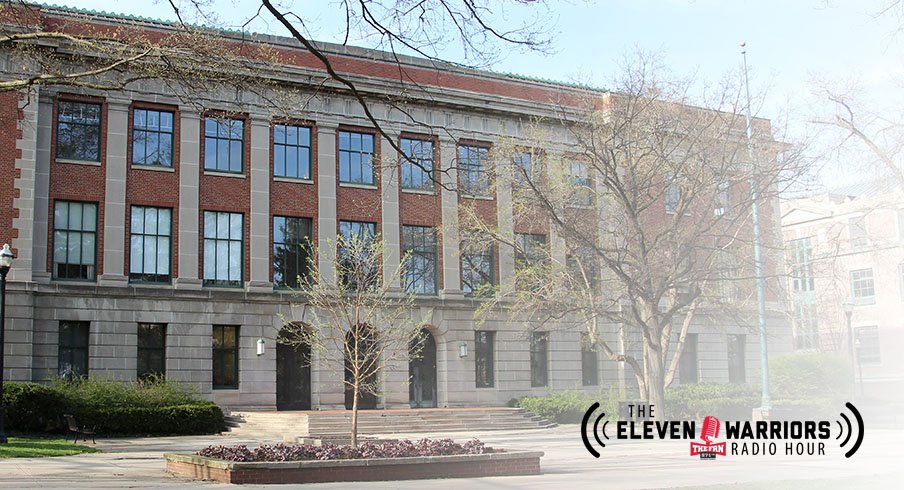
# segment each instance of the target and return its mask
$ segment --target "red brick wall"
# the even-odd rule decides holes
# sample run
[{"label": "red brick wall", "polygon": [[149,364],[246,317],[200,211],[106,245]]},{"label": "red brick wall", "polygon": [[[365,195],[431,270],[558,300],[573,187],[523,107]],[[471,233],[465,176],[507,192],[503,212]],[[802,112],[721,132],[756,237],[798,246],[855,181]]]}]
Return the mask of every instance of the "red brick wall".
[{"label": "red brick wall", "polygon": [[270,267],[269,276],[272,281],[273,269],[273,221],[272,216],[304,217],[312,219],[312,239],[314,255],[317,251],[318,235],[318,201],[319,191],[318,166],[318,146],[317,127],[313,121],[293,120],[278,120],[273,123],[295,124],[311,128],[311,176],[314,184],[297,182],[279,181],[274,180],[273,125],[271,123],[270,136],[270,211],[271,217],[269,221],[270,239],[271,246],[269,250],[270,258]]},{"label": "red brick wall", "polygon": [[302,483],[352,481],[385,481],[423,479],[524,475],[540,474],[540,466],[539,457],[533,457],[493,460],[429,462],[413,464],[398,464],[367,466],[352,466],[338,462],[336,466],[268,469],[217,469],[185,462],[167,461],[166,470],[174,475],[199,479],[215,480],[226,483],[241,484],[266,483]]},{"label": "red brick wall", "polygon": [[[178,278],[178,262],[177,258],[179,235],[179,192],[181,152],[180,148],[181,121],[179,107],[135,101],[129,109],[127,163],[127,186],[125,224],[125,275],[130,269],[130,257],[131,209],[132,205],[172,208],[171,278]],[[132,167],[132,146],[133,112],[135,108],[169,111],[174,113],[173,142],[173,172],[142,169],[141,165]]]},{"label": "red brick wall", "polygon": [[16,122],[21,120],[23,116],[19,108],[20,94],[16,92],[2,92],[0,96],[0,121],[4,122],[0,126],[0,247],[4,243],[9,243],[12,247],[12,240],[18,237],[18,230],[13,228],[12,220],[18,217],[18,210],[13,207],[14,199],[20,196],[15,187],[15,179],[20,178],[20,171],[15,168],[15,160],[21,157],[21,150],[16,149],[16,141],[23,135]]},{"label": "red brick wall", "polygon": [[[106,100],[102,98],[68,94],[60,94],[53,101],[53,120],[51,142],[50,187],[49,193],[47,271],[52,272],[53,256],[54,202],[60,200],[94,202],[98,204],[96,251],[96,276],[103,275],[104,225],[106,170],[106,154],[108,119]],[[101,103],[102,107],[101,113],[100,166],[56,162],[56,135],[58,107],[59,100],[70,101],[81,101]]]},{"label": "red brick wall", "polygon": [[[205,116],[200,118],[200,155],[199,214],[198,219],[199,227],[198,248],[200,255],[198,277],[203,279],[204,259],[203,255],[204,227],[204,211],[211,211],[243,213],[243,247],[244,251],[243,264],[243,281],[248,281],[250,277],[250,192],[251,119],[247,114],[226,114],[216,111],[208,111]],[[205,173],[204,166],[205,145],[204,128],[206,116],[221,116],[244,121],[243,130],[244,142],[243,146],[244,160],[242,178]]]}]

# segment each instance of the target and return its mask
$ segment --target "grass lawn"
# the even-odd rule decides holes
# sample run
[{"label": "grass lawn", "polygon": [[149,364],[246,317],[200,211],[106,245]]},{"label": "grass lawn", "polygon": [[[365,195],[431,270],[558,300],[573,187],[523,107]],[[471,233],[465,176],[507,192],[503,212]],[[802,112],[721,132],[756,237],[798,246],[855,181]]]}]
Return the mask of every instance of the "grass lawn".
[{"label": "grass lawn", "polygon": [[98,449],[80,444],[74,444],[70,441],[59,439],[25,438],[18,437],[10,437],[8,444],[0,444],[0,458],[15,458],[20,457],[24,458],[73,455],[75,454],[100,452]]}]

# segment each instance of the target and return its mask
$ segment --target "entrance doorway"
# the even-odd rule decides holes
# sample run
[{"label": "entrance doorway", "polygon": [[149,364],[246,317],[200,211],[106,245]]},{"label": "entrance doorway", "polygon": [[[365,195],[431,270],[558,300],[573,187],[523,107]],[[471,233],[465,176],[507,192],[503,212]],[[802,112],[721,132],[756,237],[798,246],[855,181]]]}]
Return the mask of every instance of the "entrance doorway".
[{"label": "entrance doorway", "polygon": [[411,408],[437,408],[437,358],[436,343],[432,334],[426,329],[422,329],[419,335],[411,341],[409,348],[409,398]]},{"label": "entrance doorway", "polygon": [[278,342],[276,349],[276,402],[277,410],[311,410],[311,347],[306,344],[291,345]]},{"label": "entrance doorway", "polygon": [[375,330],[368,325],[361,324],[355,327],[346,334],[345,357],[345,403],[346,409],[351,410],[353,406],[354,391],[353,386],[355,367],[361,375],[358,403],[358,409],[375,409],[377,405],[377,397],[375,393],[377,385],[376,365],[379,361],[375,348]]}]

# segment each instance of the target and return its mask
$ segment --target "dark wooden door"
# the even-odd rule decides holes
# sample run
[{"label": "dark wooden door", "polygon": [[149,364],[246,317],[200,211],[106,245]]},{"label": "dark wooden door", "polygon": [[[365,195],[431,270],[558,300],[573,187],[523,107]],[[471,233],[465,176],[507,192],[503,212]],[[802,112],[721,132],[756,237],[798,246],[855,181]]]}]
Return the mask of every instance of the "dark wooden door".
[{"label": "dark wooden door", "polygon": [[310,347],[306,345],[292,345],[277,343],[277,370],[276,374],[277,388],[277,410],[311,410],[311,390]]},{"label": "dark wooden door", "polygon": [[437,378],[436,343],[429,331],[423,330],[418,338],[412,340],[409,349],[409,399],[411,408],[435,408],[437,404]]}]

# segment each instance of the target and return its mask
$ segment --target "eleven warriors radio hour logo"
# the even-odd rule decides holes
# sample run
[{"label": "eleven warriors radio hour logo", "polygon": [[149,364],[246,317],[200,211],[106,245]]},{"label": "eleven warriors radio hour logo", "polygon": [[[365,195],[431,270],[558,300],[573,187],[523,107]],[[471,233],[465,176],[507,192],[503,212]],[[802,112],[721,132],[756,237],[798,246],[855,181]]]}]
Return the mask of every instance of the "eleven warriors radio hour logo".
[{"label": "eleven warriors radio hour logo", "polygon": [[838,453],[830,449],[836,443],[846,458],[850,458],[859,450],[864,438],[864,425],[862,416],[853,404],[847,402],[845,406],[853,417],[842,411],[837,419],[807,420],[721,420],[714,416],[706,416],[699,426],[695,420],[657,420],[654,414],[654,406],[643,404],[627,405],[626,419],[615,421],[611,439],[606,433],[607,424],[605,412],[596,412],[601,404],[595,402],[584,415],[581,425],[581,436],[583,444],[592,456],[598,459],[601,455],[599,450],[608,447],[602,440],[689,440],[690,455],[713,461],[718,456],[824,456]]},{"label": "eleven warriors radio hour logo", "polygon": [[717,455],[726,456],[726,442],[714,442],[712,439],[719,437],[721,427],[721,423],[719,419],[713,416],[706,416],[703,422],[700,438],[704,443],[690,442],[690,455],[695,456],[699,455],[700,459],[715,459]]}]

